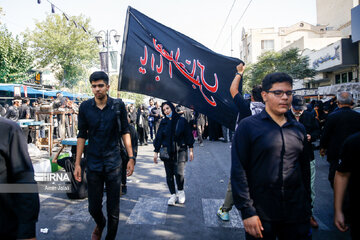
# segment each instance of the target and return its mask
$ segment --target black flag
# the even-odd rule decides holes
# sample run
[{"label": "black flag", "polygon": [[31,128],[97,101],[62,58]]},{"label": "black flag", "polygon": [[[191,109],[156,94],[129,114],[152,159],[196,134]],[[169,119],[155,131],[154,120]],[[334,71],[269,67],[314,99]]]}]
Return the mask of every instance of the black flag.
[{"label": "black flag", "polygon": [[203,45],[186,36],[181,33],[167,27],[146,16],[133,8],[129,7],[127,13],[122,50],[122,58],[120,68],[118,91],[122,90],[144,94],[164,99],[186,106],[204,114],[216,121],[229,128],[234,129],[236,119],[237,111],[229,91],[230,86],[235,74],[237,65],[242,61],[238,59],[221,55],[212,51]]}]

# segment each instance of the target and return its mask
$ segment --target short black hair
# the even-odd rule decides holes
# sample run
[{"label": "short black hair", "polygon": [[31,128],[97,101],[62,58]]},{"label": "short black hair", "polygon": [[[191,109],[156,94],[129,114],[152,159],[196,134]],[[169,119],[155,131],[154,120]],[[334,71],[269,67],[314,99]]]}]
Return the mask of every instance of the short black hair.
[{"label": "short black hair", "polygon": [[262,89],[261,85],[258,85],[254,86],[251,92],[252,96],[254,100],[254,101],[259,102],[263,102],[262,96],[261,95]]},{"label": "short black hair", "polygon": [[267,91],[271,89],[274,83],[287,82],[292,86],[293,84],[293,79],[287,73],[281,72],[274,72],[276,73],[271,73],[266,75],[262,81],[262,91]]},{"label": "short black hair", "polygon": [[24,103],[26,103],[30,102],[30,99],[26,97],[22,99],[23,104]]},{"label": "short black hair", "polygon": [[103,80],[106,84],[107,86],[109,83],[109,78],[107,74],[105,72],[101,71],[96,71],[92,73],[89,78],[90,83],[92,83],[94,81]]}]

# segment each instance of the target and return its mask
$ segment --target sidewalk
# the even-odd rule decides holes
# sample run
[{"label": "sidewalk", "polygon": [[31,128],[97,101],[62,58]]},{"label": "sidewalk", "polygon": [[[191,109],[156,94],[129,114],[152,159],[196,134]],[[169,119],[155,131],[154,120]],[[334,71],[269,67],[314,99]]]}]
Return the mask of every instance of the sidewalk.
[{"label": "sidewalk", "polygon": [[[230,213],[231,222],[223,222],[216,216],[216,212],[223,200],[230,175],[230,143],[204,141],[204,147],[200,147],[196,142],[194,148],[194,161],[187,163],[185,173],[185,183],[186,203],[168,207],[167,200],[170,195],[166,182],[164,166],[160,160],[158,164],[153,163],[153,145],[140,146],[134,174],[128,178],[128,193],[120,199],[120,218],[117,239],[173,239],[177,240],[200,239],[227,239],[245,239],[241,216],[235,208]],[[69,200],[65,194],[40,194],[41,207],[39,219],[37,226],[37,239],[89,239],[95,224],[89,215],[87,199],[81,200]],[[317,197],[314,211],[316,219],[319,220],[320,225],[319,229],[313,231],[313,240],[349,240],[349,233],[341,233],[333,227],[332,193],[326,178],[327,170],[326,161],[319,160],[317,155]],[[48,228],[47,234],[39,232],[41,228]],[[106,215],[106,207],[104,206],[103,211]],[[105,206],[106,193],[103,200]]]}]

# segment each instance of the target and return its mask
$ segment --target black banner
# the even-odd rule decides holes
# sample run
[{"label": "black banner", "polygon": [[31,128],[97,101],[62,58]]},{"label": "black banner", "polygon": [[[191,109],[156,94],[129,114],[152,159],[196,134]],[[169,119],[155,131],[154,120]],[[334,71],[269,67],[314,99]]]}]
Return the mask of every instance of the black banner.
[{"label": "black banner", "polygon": [[186,36],[181,33],[167,27],[146,16],[133,8],[129,7],[127,13],[122,50],[122,56],[120,69],[118,90],[122,90],[132,92],[144,94],[167,100],[186,106],[204,114],[211,118],[228,127],[234,130],[237,112],[229,91],[232,80],[236,71],[236,66],[242,61],[235,58],[224,56],[214,52],[203,45]]},{"label": "black banner", "polygon": [[101,70],[107,73],[108,71],[108,56],[107,52],[101,52],[99,53],[100,57],[100,60]]}]

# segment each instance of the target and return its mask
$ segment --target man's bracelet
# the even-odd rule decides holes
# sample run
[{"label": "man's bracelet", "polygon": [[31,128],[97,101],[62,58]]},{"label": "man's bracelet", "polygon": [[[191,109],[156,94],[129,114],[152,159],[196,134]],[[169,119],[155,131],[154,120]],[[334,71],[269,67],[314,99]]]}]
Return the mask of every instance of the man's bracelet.
[{"label": "man's bracelet", "polygon": [[131,157],[129,157],[129,159],[133,159],[135,162],[135,157],[133,156]]},{"label": "man's bracelet", "polygon": [[242,79],[243,75],[242,73],[238,73],[238,72],[234,75],[239,75]]}]

